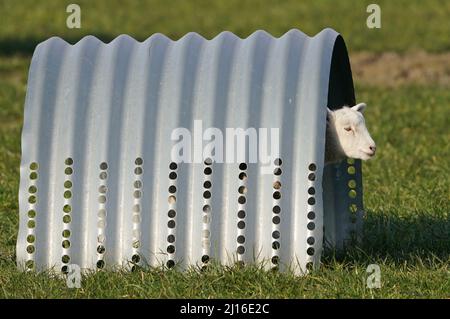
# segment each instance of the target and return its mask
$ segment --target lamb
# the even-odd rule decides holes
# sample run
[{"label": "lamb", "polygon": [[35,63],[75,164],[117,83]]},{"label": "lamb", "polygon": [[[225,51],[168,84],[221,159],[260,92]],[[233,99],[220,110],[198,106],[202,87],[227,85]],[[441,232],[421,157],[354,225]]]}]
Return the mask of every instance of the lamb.
[{"label": "lamb", "polygon": [[358,159],[367,160],[373,157],[376,151],[376,146],[374,141],[371,137],[366,127],[363,112],[366,107],[366,103],[360,103],[352,107],[344,106],[343,108],[333,111],[327,108],[326,150],[325,151],[325,164],[334,163],[338,162],[347,157]]}]

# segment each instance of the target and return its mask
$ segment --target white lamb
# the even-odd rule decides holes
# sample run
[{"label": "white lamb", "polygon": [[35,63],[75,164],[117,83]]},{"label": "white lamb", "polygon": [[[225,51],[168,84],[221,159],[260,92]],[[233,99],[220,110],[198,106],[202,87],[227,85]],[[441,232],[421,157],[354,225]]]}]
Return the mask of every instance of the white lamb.
[{"label": "white lamb", "polygon": [[367,160],[373,157],[376,151],[376,146],[374,141],[371,137],[366,127],[363,112],[366,107],[366,103],[360,103],[352,107],[343,106],[343,108],[333,111],[328,108],[327,117],[326,144],[325,159],[325,164],[337,162],[347,157],[358,159]]}]

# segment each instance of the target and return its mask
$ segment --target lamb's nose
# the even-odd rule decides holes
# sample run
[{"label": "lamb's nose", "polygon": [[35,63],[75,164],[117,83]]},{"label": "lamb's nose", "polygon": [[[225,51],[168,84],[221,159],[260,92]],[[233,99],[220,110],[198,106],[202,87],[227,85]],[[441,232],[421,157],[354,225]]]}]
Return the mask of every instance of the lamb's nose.
[{"label": "lamb's nose", "polygon": [[375,145],[371,145],[370,147],[369,145],[369,148],[372,152],[374,155],[376,151],[376,146]]}]

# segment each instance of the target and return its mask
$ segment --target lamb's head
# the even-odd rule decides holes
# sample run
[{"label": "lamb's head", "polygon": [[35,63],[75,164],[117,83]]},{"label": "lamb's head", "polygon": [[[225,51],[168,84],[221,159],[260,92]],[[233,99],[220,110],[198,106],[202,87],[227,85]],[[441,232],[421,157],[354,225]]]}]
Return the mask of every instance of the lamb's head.
[{"label": "lamb's head", "polygon": [[366,103],[360,103],[352,107],[343,106],[343,108],[333,111],[328,109],[327,114],[326,158],[326,162],[334,162],[347,157],[358,159],[367,160],[371,158],[375,155],[376,147],[375,143],[371,137],[366,127],[363,112],[366,107]]}]

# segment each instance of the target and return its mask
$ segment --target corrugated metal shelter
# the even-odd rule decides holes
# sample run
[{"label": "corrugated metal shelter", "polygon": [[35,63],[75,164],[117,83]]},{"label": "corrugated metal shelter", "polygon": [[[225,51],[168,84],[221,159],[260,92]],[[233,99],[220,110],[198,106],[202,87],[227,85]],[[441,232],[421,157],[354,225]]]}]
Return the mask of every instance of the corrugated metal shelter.
[{"label": "corrugated metal shelter", "polygon": [[[318,265],[324,244],[341,249],[357,236],[362,214],[362,197],[360,161],[350,161],[324,168],[326,109],[355,104],[352,79],[347,52],[342,37],[332,29],[326,29],[311,38],[297,30],[291,30],[279,39],[259,30],[243,40],[226,31],[209,41],[192,32],[175,42],[158,33],[141,43],[127,36],[119,36],[108,45],[89,35],[73,46],[58,38],[52,38],[38,45],[33,56],[29,74],[22,142],[21,178],[19,195],[20,223],[17,245],[17,261],[20,268],[40,270],[53,267],[60,272],[72,263],[88,269],[141,265],[166,266],[208,265],[213,259],[223,263],[265,261],[268,267],[292,268],[300,274],[310,265]],[[171,131],[180,127],[192,130],[195,120],[202,120],[203,127],[228,128],[280,128],[280,157],[275,161],[273,174],[260,174],[260,163],[173,163],[171,156]]]}]

